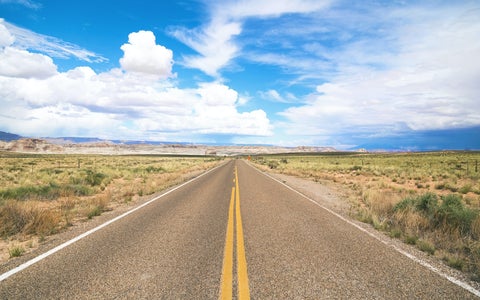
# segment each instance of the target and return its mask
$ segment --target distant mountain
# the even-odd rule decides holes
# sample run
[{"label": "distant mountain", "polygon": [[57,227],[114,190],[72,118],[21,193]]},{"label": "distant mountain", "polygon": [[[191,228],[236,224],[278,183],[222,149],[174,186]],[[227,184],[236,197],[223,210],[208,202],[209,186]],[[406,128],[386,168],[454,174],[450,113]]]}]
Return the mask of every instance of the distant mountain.
[{"label": "distant mountain", "polygon": [[93,143],[106,142],[106,140],[101,139],[97,138],[87,137],[58,137],[54,138],[47,137],[43,138],[42,138],[50,143],[55,144],[63,145],[64,144],[69,144],[88,143]]},{"label": "distant mountain", "polygon": [[22,138],[23,137],[15,134],[0,131],[0,140],[5,141],[10,141],[17,140]]}]

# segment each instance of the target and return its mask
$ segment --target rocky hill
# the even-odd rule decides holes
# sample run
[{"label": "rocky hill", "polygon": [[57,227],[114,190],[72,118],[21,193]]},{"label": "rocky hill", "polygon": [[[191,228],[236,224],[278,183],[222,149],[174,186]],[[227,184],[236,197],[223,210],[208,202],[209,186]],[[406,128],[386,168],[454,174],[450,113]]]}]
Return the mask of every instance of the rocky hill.
[{"label": "rocky hill", "polygon": [[41,139],[25,138],[20,138],[22,139],[7,141],[0,141],[0,150],[16,152],[41,153],[59,153],[63,152],[63,148],[49,143],[46,141]]}]

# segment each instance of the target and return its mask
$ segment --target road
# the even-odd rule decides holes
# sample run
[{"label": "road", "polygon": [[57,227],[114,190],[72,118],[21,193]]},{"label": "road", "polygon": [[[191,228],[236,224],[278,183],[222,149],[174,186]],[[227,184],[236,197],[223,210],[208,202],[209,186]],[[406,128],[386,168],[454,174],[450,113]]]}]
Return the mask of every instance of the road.
[{"label": "road", "polygon": [[381,242],[256,170],[242,160],[232,160],[104,227],[65,247],[0,282],[0,299],[217,299],[221,296],[225,298],[244,299],[464,299],[476,298],[473,294],[403,255]]}]

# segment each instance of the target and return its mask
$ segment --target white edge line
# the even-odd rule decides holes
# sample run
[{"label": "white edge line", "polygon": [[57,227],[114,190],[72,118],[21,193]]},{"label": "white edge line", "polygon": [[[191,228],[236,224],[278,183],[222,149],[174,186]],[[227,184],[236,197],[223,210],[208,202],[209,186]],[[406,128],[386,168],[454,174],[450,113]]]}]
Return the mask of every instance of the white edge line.
[{"label": "white edge line", "polygon": [[57,252],[82,239],[111,224],[148,205],[157,200],[194,181],[200,178],[225,164],[224,163],[203,173],[171,189],[160,195],[155,197],[148,201],[118,216],[76,237],[55,247],[48,251],[6,272],[0,275],[0,282],[40,261]]},{"label": "white edge line", "polygon": [[480,298],[480,291],[475,288],[469,284],[463,281],[446,274],[441,271],[427,262],[415,256],[388,242],[383,240],[376,235],[370,232],[364,228],[347,219],[341,215],[322,205],[317,202],[304,194],[298,191],[277,179],[273,177],[265,172],[263,172],[249,164],[248,165],[256,170],[262,174],[270,178],[306,199],[316,205],[325,210],[349,224],[353,226],[377,240],[386,245],[391,247],[398,252],[417,263],[423,266],[451,282],[470,292],[476,296]]}]

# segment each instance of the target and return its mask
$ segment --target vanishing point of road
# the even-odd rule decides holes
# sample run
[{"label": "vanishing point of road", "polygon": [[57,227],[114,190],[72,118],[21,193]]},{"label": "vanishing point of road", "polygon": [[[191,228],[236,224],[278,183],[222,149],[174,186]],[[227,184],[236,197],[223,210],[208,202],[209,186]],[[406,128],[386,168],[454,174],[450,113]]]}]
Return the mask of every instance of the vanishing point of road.
[{"label": "vanishing point of road", "polygon": [[55,249],[40,259],[0,275],[0,299],[247,299],[471,299],[475,295],[393,249],[348,222],[260,172],[242,160],[232,160],[160,196],[113,221]]}]

